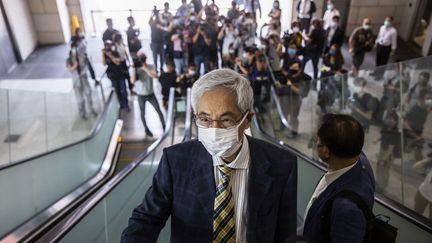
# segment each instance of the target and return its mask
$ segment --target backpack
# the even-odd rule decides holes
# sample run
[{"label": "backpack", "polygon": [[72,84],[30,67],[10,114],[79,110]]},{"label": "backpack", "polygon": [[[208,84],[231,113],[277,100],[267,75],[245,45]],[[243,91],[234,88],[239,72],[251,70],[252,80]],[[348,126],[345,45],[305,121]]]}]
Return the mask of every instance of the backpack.
[{"label": "backpack", "polygon": [[366,204],[362,198],[356,193],[352,191],[348,190],[344,190],[337,193],[333,196],[327,201],[325,206],[326,210],[323,217],[324,227],[330,234],[330,218],[332,209],[332,205],[333,201],[337,198],[343,197],[348,199],[354,203],[360,208],[364,215],[366,219],[366,231],[363,242],[368,243],[392,243],[396,242],[397,232],[398,229],[387,222],[391,219],[387,216],[383,215],[374,215],[372,211]]}]

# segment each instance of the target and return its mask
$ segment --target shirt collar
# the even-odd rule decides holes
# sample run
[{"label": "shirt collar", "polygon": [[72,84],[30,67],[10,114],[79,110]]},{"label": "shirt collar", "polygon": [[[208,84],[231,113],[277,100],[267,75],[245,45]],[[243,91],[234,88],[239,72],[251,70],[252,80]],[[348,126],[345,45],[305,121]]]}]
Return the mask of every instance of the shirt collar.
[{"label": "shirt collar", "polygon": [[357,160],[355,163],[347,167],[345,167],[341,169],[334,171],[329,170],[327,173],[325,173],[324,177],[326,181],[327,185],[328,185],[337,179],[352,168],[359,162]]},{"label": "shirt collar", "polygon": [[216,156],[212,156],[213,162],[213,166],[225,165],[233,169],[248,169],[250,161],[249,145],[248,142],[246,135],[243,135],[242,146],[237,156],[231,163],[227,164],[220,157]]}]

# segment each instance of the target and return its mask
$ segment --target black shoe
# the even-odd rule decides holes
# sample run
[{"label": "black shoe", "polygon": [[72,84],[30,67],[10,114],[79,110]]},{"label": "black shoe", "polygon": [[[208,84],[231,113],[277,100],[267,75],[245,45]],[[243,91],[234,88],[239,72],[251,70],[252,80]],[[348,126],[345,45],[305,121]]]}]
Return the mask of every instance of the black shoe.
[{"label": "black shoe", "polygon": [[151,137],[153,137],[153,135],[151,131],[150,130],[146,130],[146,132],[145,130],[146,136]]}]

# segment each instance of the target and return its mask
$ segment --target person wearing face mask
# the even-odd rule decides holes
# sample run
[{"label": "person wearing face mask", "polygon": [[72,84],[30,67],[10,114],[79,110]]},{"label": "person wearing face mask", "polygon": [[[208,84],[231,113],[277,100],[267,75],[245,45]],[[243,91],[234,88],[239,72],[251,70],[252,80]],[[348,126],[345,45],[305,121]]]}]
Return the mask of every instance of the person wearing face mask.
[{"label": "person wearing face mask", "polygon": [[271,19],[270,24],[275,26],[275,34],[280,35],[281,33],[281,20],[280,22],[282,12],[279,5],[279,1],[277,0],[275,0],[273,4],[273,7],[268,15]]},{"label": "person wearing face mask", "polygon": [[302,99],[308,95],[310,85],[311,77],[301,71],[301,61],[293,61],[289,68],[284,70],[283,73],[287,75],[278,81],[277,84],[279,92],[280,101],[283,112],[287,115],[291,128],[291,132],[290,136],[293,137],[297,136],[299,131],[299,120],[298,118],[302,102]]},{"label": "person wearing face mask", "polygon": [[328,114],[323,117],[317,133],[317,152],[320,159],[328,165],[328,169],[318,182],[314,192],[307,206],[304,214],[303,235],[305,242],[323,243],[328,242],[351,242],[359,243],[364,242],[368,224],[362,210],[350,198],[340,195],[342,191],[348,191],[349,195],[356,196],[359,201],[363,202],[368,209],[372,210],[374,200],[375,182],[374,175],[367,157],[362,151],[365,135],[361,124],[355,119],[347,115],[339,114]]},{"label": "person wearing face mask", "polygon": [[295,42],[291,42],[286,48],[284,53],[283,53],[281,58],[282,60],[282,72],[285,76],[288,75],[287,70],[289,70],[289,67],[295,62],[296,62],[300,61],[299,56],[299,51],[297,46]]},{"label": "person wearing face mask", "polygon": [[305,33],[309,33],[309,30],[311,22],[313,15],[316,11],[316,6],[314,1],[312,0],[301,0],[298,2],[297,9],[296,7],[298,22],[299,20],[301,30],[307,32]]},{"label": "person wearing face mask", "polygon": [[248,80],[241,75],[229,69],[219,69],[202,76],[192,87],[192,106],[198,131],[198,139],[165,148],[151,187],[147,192],[142,204],[135,208],[122,235],[122,242],[157,242],[159,233],[171,216],[171,241],[179,242],[292,242],[296,234],[297,206],[297,171],[296,158],[291,152],[245,134],[245,130],[249,128],[253,115],[253,92]]},{"label": "person wearing face mask", "polygon": [[371,21],[368,17],[363,20],[362,26],[358,27],[354,29],[349,38],[349,52],[352,57],[352,76],[358,76],[358,71],[364,60],[365,53],[372,50],[373,45],[374,41],[373,33],[371,27]]},{"label": "person wearing face mask", "polygon": [[[375,42],[376,50],[376,67],[382,66],[387,64],[391,53],[392,55],[396,51],[397,45],[397,31],[392,25],[393,17],[387,16],[384,21],[383,27],[381,26],[377,37]],[[371,75],[375,76],[375,80],[381,80],[385,70],[384,68],[379,68]]]},{"label": "person wearing face mask", "polygon": [[92,97],[91,88],[87,78],[82,75],[82,72],[86,72],[86,69],[82,70],[80,69],[82,68],[79,64],[79,59],[77,51],[78,45],[75,41],[72,41],[71,48],[69,53],[69,57],[67,58],[66,65],[72,76],[73,86],[77,101],[78,105],[79,114],[82,119],[88,119],[87,110],[89,110],[94,116],[98,116],[93,105],[93,101]]},{"label": "person wearing face mask", "polygon": [[335,8],[335,5],[333,0],[328,0],[327,3],[327,8],[324,14],[323,19],[323,26],[325,30],[332,26],[333,18],[335,16],[340,16],[340,12]]},{"label": "person wearing face mask", "polygon": [[344,41],[344,35],[343,31],[340,27],[339,25],[340,17],[337,15],[332,18],[332,21],[330,25],[326,30],[325,35],[325,44],[324,53],[325,55],[329,51],[331,46],[335,44],[341,47]]},{"label": "person wearing face mask", "polygon": [[102,52],[102,63],[107,66],[106,72],[107,76],[111,81],[112,85],[115,90],[120,104],[120,108],[125,110],[126,112],[130,111],[128,103],[126,87],[124,73],[121,64],[120,54],[116,50],[114,44],[109,40],[104,42],[105,46]]},{"label": "person wearing face mask", "polygon": [[297,47],[297,48],[299,51],[302,47],[303,37],[300,31],[300,24],[298,21],[294,21],[291,25],[291,32],[285,31],[283,39],[284,39],[284,45],[286,46],[291,43],[295,43]]}]

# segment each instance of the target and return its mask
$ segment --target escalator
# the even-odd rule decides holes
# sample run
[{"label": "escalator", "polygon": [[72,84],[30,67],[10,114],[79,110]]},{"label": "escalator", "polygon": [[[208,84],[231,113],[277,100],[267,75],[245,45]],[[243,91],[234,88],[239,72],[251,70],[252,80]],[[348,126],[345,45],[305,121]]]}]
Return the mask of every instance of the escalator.
[{"label": "escalator", "polygon": [[[190,89],[189,89],[184,112],[179,110],[180,105],[175,108],[174,97],[174,92],[170,98],[166,127],[163,136],[158,139],[148,147],[146,151],[142,153],[135,159],[120,170],[93,194],[78,206],[47,230],[34,236],[29,240],[39,242],[99,242],[114,241],[118,242],[121,232],[126,224],[132,210],[137,205],[141,202],[145,192],[150,185],[162,153],[163,148],[190,139],[191,131]],[[169,236],[169,226],[161,233],[161,238],[164,242]],[[178,114],[181,114],[185,117],[176,117],[175,109]]]},{"label": "escalator", "polygon": [[[122,141],[120,134],[122,127],[122,121],[116,119],[119,115],[118,103],[115,97],[111,94],[100,120],[94,133],[85,139],[30,160],[18,166],[13,166],[0,171],[4,175],[1,179],[8,178],[12,175],[22,177],[27,175],[22,171],[36,175],[43,176],[32,171],[38,164],[47,170],[54,171],[59,170],[54,176],[49,173],[45,174],[43,179],[49,182],[49,187],[46,183],[40,185],[42,194],[37,196],[45,196],[51,192],[52,201],[45,200],[45,208],[39,211],[35,210],[27,212],[23,210],[26,214],[20,215],[19,205],[14,206],[2,199],[2,215],[8,215],[7,210],[10,210],[9,215],[16,218],[10,222],[4,221],[6,217],[2,217],[1,230],[7,232],[0,241],[11,242],[33,241],[60,221],[70,212],[79,206],[85,199],[90,197],[96,190],[104,185],[110,177],[114,177],[131,163],[144,157],[151,150],[150,146],[160,143],[160,139],[156,141],[142,141],[136,142]],[[171,119],[170,125],[175,126],[174,120],[178,123],[176,128],[172,127],[164,133],[164,137],[173,142],[180,142],[184,137],[174,139],[174,135],[182,134],[184,129],[183,124],[184,118],[175,119],[175,101],[173,91],[170,96],[170,108],[168,112],[168,119]],[[78,158],[83,152],[90,161],[86,160],[80,168],[80,163],[71,164],[69,160]],[[55,161],[63,161],[69,162],[70,171],[63,170],[55,165]],[[88,176],[84,177],[75,176],[73,181],[64,179],[65,174],[73,174],[77,172]],[[20,202],[21,197],[15,193],[8,200],[14,202]],[[20,166],[27,170],[18,170],[21,174],[13,172]],[[24,223],[19,224],[19,216]],[[58,178],[57,184],[52,182]],[[7,233],[8,226],[12,229]],[[82,151],[76,150],[78,146]],[[15,228],[13,224],[18,224]]]}]

